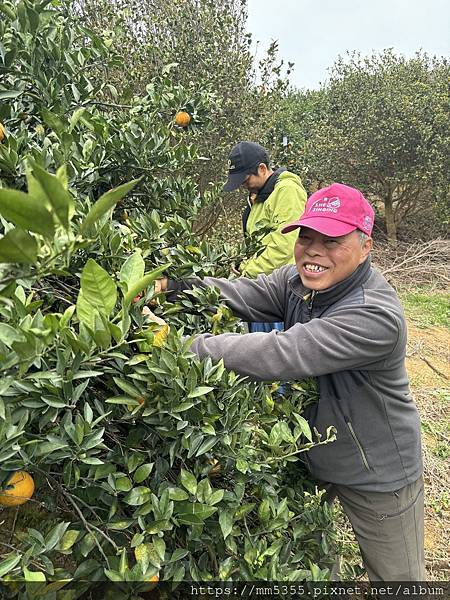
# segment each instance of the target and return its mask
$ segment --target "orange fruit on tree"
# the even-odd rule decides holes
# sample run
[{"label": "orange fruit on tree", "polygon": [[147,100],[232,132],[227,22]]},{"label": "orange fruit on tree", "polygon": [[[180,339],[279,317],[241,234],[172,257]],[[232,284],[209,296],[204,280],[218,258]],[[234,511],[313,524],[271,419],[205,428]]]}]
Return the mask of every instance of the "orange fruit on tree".
[{"label": "orange fruit on tree", "polygon": [[178,126],[183,127],[187,127],[189,124],[191,120],[191,116],[185,111],[178,111],[175,116],[175,122]]},{"label": "orange fruit on tree", "polygon": [[0,505],[7,506],[17,506],[25,503],[32,497],[35,487],[34,480],[28,472],[24,471],[15,471],[9,478],[2,489],[0,489]]},{"label": "orange fruit on tree", "polygon": [[6,131],[3,124],[0,121],[0,143],[6,136]]}]

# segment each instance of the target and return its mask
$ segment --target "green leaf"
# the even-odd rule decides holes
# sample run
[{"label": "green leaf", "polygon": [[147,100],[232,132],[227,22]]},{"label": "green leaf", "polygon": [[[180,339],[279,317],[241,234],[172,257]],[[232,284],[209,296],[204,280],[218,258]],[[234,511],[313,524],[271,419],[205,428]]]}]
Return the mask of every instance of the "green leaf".
[{"label": "green leaf", "polygon": [[[90,575],[101,566],[99,562],[93,559],[89,559],[80,563],[80,561],[73,575],[74,580],[80,579],[84,579],[84,580],[88,579],[87,575]],[[90,534],[87,534],[81,543],[82,547],[84,539]],[[83,556],[87,556],[84,553]],[[64,580],[61,581],[65,583]],[[64,596],[61,597],[64,598]]]},{"label": "green leaf", "polygon": [[211,438],[207,439],[201,444],[196,453],[195,456],[198,457],[210,450],[215,444],[219,441],[217,437],[209,437]]},{"label": "green leaf", "polygon": [[154,538],[153,545],[153,547],[161,561],[164,561],[166,545],[163,538]]},{"label": "green leaf", "polygon": [[207,501],[209,505],[213,505],[217,504],[222,501],[224,494],[225,493],[223,489],[219,489],[219,490],[214,491],[208,499]]},{"label": "green leaf", "polygon": [[235,514],[234,517],[236,520],[242,518],[254,509],[255,505],[255,503],[245,503],[241,505],[240,505]]},{"label": "green leaf", "polygon": [[182,468],[180,476],[182,485],[192,494],[195,495],[197,490],[197,481],[194,475],[190,472]]},{"label": "green leaf", "polygon": [[312,442],[312,435],[310,427],[308,423],[305,418],[297,414],[295,414],[295,418],[302,432],[307,439],[311,442]]},{"label": "green leaf", "polygon": [[0,189],[0,214],[7,220],[24,229],[38,233],[50,238],[54,237],[54,225],[52,216],[45,206],[42,206],[36,198],[21,191],[8,189]]},{"label": "green leaf", "polygon": [[76,542],[80,535],[80,531],[76,530],[67,530],[64,534],[60,540],[58,545],[58,549],[62,551],[66,551],[70,549]]},{"label": "green leaf", "polygon": [[68,187],[68,180],[67,167],[66,165],[62,165],[57,169],[56,174],[57,179],[62,183],[63,186],[67,191]]},{"label": "green leaf", "polygon": [[54,527],[47,535],[45,539],[45,545],[46,551],[52,550],[58,543],[62,537],[69,526],[71,522],[61,522]]},{"label": "green leaf", "polygon": [[140,406],[140,405],[139,401],[133,398],[131,398],[127,396],[115,396],[117,397],[112,397],[105,400],[106,403],[123,405]]},{"label": "green leaf", "polygon": [[170,500],[179,501],[183,501],[188,499],[189,497],[188,493],[181,489],[182,488],[175,487],[171,487],[167,489],[169,490],[169,496]]},{"label": "green leaf", "polygon": [[171,557],[167,562],[170,563],[176,562],[182,559],[187,556],[189,553],[188,549],[177,548],[173,553]]},{"label": "green leaf", "polygon": [[108,348],[111,344],[111,334],[108,326],[108,322],[105,316],[100,314],[95,310],[93,314],[94,318],[94,331],[93,335],[96,345],[100,348],[104,349]]},{"label": "green leaf", "polygon": [[238,458],[236,462],[236,467],[238,471],[244,474],[249,470],[249,466],[248,462],[244,459]]},{"label": "green leaf", "polygon": [[140,506],[151,499],[151,491],[148,487],[140,486],[135,488],[134,488],[125,496],[123,501],[127,504],[134,506]]},{"label": "green leaf", "polygon": [[168,263],[155,269],[145,275],[138,281],[129,287],[128,291],[125,295],[124,300],[125,305],[130,304],[134,297],[139,293],[146,288],[164,272],[171,265]]},{"label": "green leaf", "polygon": [[150,553],[151,543],[144,543],[137,546],[134,550],[136,560],[140,565],[143,574],[146,572],[150,563]]},{"label": "green leaf", "polygon": [[54,452],[63,448],[67,448],[68,446],[67,442],[42,442],[37,445],[35,452],[35,456],[38,457],[42,456],[46,456]]},{"label": "green leaf", "polygon": [[89,556],[88,555],[96,545],[96,539],[95,535],[97,535],[93,532],[88,532],[84,537],[81,542],[79,546],[81,554],[85,557]]},{"label": "green leaf", "polygon": [[46,580],[45,574],[43,572],[33,571],[28,570],[24,565],[23,569],[24,577],[26,582],[45,582]]},{"label": "green leaf", "polygon": [[123,576],[124,575],[119,572],[111,570],[105,569],[104,570],[105,575],[109,578],[107,579],[109,579],[114,582],[123,582]]},{"label": "green leaf", "polygon": [[110,275],[94,260],[90,258],[86,263],[81,275],[81,288],[78,296],[76,309],[79,320],[92,328],[95,321],[94,309],[108,318],[115,305],[117,297],[117,287]]},{"label": "green leaf", "polygon": [[127,395],[137,399],[142,397],[142,392],[127,381],[118,377],[112,377],[117,386]]},{"label": "green leaf", "polygon": [[219,522],[224,540],[229,536],[232,530],[233,524],[233,515],[231,511],[227,510],[222,510],[219,516]]},{"label": "green leaf", "polygon": [[0,563],[0,577],[2,577],[12,570],[21,561],[22,555],[17,555],[15,552],[14,555],[10,556],[2,561]]},{"label": "green leaf", "polygon": [[263,525],[267,525],[269,521],[270,517],[270,505],[268,500],[264,499],[260,504],[258,508],[258,515]]},{"label": "green leaf", "polygon": [[198,386],[188,394],[187,398],[194,398],[205,395],[210,392],[214,390],[214,387],[206,386]]},{"label": "green leaf", "polygon": [[132,484],[131,480],[127,477],[123,477],[119,477],[115,482],[116,489],[119,491],[128,492],[132,488]]},{"label": "green leaf", "polygon": [[64,312],[60,320],[60,329],[66,327],[69,323],[72,316],[75,311],[75,305],[72,305],[67,308]]},{"label": "green leaf", "polygon": [[79,120],[83,115],[86,109],[82,107],[75,110],[70,119],[69,126],[69,134],[74,129]]},{"label": "green leaf", "polygon": [[125,282],[127,286],[127,290],[141,279],[144,275],[145,267],[145,263],[142,257],[141,250],[139,248],[135,253],[128,257],[126,261],[124,262],[120,271],[119,279],[121,282]]},{"label": "green leaf", "polygon": [[131,190],[132,190],[141,179],[136,179],[121,185],[107,192],[100,197],[91,208],[82,225],[82,230],[85,230],[99,219],[104,214],[109,210]]},{"label": "green leaf", "polygon": [[121,531],[129,528],[135,521],[133,519],[129,519],[127,520],[122,520],[114,522],[111,522],[107,524],[108,529],[119,531]]},{"label": "green leaf", "polygon": [[147,463],[142,465],[134,472],[133,478],[136,483],[140,483],[146,479],[149,475],[151,472],[153,468],[153,463]]},{"label": "green leaf", "polygon": [[[15,98],[19,96],[23,93],[23,91],[15,90],[10,89],[12,90],[1,90],[0,93],[0,99],[8,99]],[[7,8],[6,5],[2,4],[2,7],[1,12],[4,12],[4,9]]]},{"label": "green leaf", "polygon": [[205,504],[200,503],[180,502],[180,503],[175,504],[176,519],[181,523],[188,524],[201,524],[206,519],[217,511],[218,509]]},{"label": "green leaf", "polygon": [[25,231],[19,228],[14,228],[7,233],[4,237],[0,239],[0,263],[34,264],[37,260],[37,255],[38,247],[35,238]]},{"label": "green leaf", "polygon": [[11,348],[13,342],[17,341],[22,342],[26,341],[26,340],[22,333],[18,330],[6,324],[0,324],[0,341],[10,348]]},{"label": "green leaf", "polygon": [[43,191],[49,203],[52,207],[60,223],[67,229],[75,210],[74,205],[74,199],[57,176],[49,173],[36,164],[33,164],[33,173],[40,184]]},{"label": "green leaf", "polygon": [[191,408],[195,404],[192,402],[182,402],[182,403],[178,405],[172,409],[172,412],[176,413],[177,412],[182,412],[187,410]]}]

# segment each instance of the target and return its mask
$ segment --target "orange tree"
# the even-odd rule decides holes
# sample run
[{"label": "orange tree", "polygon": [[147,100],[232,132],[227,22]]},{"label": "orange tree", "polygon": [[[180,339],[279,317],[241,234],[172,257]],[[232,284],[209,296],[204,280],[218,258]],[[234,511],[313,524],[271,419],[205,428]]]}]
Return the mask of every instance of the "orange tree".
[{"label": "orange tree", "polygon": [[[124,102],[143,90],[147,84],[167,63],[172,65],[168,77],[173,84],[182,84],[185,89],[194,90],[208,86],[215,94],[216,102],[210,107],[208,127],[191,127],[206,121],[205,113],[188,103],[179,102],[178,109],[189,113],[192,118],[188,138],[194,139],[203,159],[191,168],[189,174],[195,176],[202,191],[224,182],[229,150],[240,139],[254,139],[271,149],[275,146],[272,136],[268,135],[277,119],[277,110],[286,87],[291,65],[286,65],[279,59],[277,43],[273,42],[258,62],[254,54],[252,36],[247,30],[247,2],[240,0],[156,0],[149,3],[142,0],[83,0],[72,4],[73,9],[101,35],[103,35],[122,58],[120,67],[111,69],[109,75]],[[216,194],[209,197],[209,209],[202,213],[202,231],[208,230],[219,214],[218,204],[226,205],[229,195],[220,197]]]},{"label": "orange tree", "polygon": [[[398,229],[408,217],[433,207],[439,225],[448,221],[448,194],[449,186],[447,149],[449,144],[448,81],[450,70],[448,59],[441,57],[431,58],[422,52],[410,59],[394,54],[392,50],[386,50],[382,53],[366,57],[355,54],[338,60],[330,71],[330,81],[319,90],[290,94],[284,102],[280,122],[284,123],[293,146],[288,147],[288,156],[308,180],[324,184],[334,181],[341,181],[359,188],[382,203],[389,241],[396,241]],[[441,228],[444,235],[445,224]]]},{"label": "orange tree", "polygon": [[[10,536],[0,541],[0,575],[4,584],[11,580],[24,594],[47,596],[68,585],[71,599],[106,583],[131,587],[138,593],[148,581],[240,579],[326,580],[337,544],[332,514],[297,461],[311,445],[333,441],[333,431],[312,432],[302,416],[302,406],[317,399],[313,382],[295,382],[281,399],[274,386],[248,382],[207,359],[199,362],[189,350],[189,337],[197,331],[239,331],[240,325],[220,301],[217,290],[197,291],[172,306],[159,297],[156,310],[173,326],[163,346],[155,330],[140,313],[144,302],[152,299],[152,282],[164,270],[177,277],[194,273],[227,275],[232,257],[229,248],[216,249],[192,237],[189,222],[202,201],[193,182],[177,180],[176,168],[196,158],[196,150],[179,141],[171,121],[184,90],[160,78],[118,115],[103,105],[102,89],[95,90],[86,74],[99,63],[114,59],[101,41],[58,8],[24,2],[0,5],[7,18],[0,22],[3,44],[1,97],[6,136],[1,145],[0,234],[0,489],[17,470],[29,473],[36,484],[33,496],[19,508],[1,509]],[[198,90],[199,110],[213,100],[207,91]],[[127,194],[138,207],[123,216]],[[85,68],[73,67],[74,60],[82,60]],[[76,76],[87,77],[83,88]],[[124,160],[137,161],[125,168]]]}]

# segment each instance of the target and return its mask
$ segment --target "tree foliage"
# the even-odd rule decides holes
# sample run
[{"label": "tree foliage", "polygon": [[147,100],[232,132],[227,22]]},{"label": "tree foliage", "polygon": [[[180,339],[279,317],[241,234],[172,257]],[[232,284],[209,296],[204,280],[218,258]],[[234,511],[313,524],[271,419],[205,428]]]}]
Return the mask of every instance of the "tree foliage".
[{"label": "tree foliage", "polygon": [[[145,87],[149,79],[155,77],[166,64],[173,64],[169,77],[172,84],[182,84],[187,90],[207,89],[214,93],[217,102],[211,107],[209,127],[196,130],[195,140],[201,154],[206,160],[198,163],[191,174],[198,178],[200,190],[208,189],[210,182],[223,182],[226,172],[226,161],[230,148],[241,139],[254,139],[275,148],[270,132],[275,122],[276,107],[287,86],[287,76],[292,65],[288,64],[285,72],[283,62],[278,59],[277,43],[273,42],[257,65],[252,52],[252,35],[246,31],[247,10],[245,0],[155,0],[149,3],[138,0],[84,0],[75,6],[94,29],[109,39],[112,46],[122,58],[122,65],[110,73],[121,97],[126,101]],[[194,115],[194,122],[202,122],[202,115]],[[190,111],[189,106],[180,103],[178,108]]]},{"label": "tree foliage", "polygon": [[[333,431],[312,432],[302,416],[303,407],[317,398],[313,380],[293,383],[281,398],[276,385],[252,384],[208,359],[200,361],[189,351],[189,336],[199,331],[239,331],[240,325],[213,289],[196,290],[173,305],[153,296],[152,282],[164,270],[176,277],[213,274],[227,276],[237,253],[252,255],[258,242],[239,248],[213,247],[192,237],[191,224],[202,202],[195,182],[176,174],[198,160],[198,150],[173,123],[173,114],[190,99],[193,113],[207,112],[216,100],[202,87],[194,95],[162,73],[125,105],[108,82],[98,78],[98,65],[117,65],[117,57],[105,41],[85,27],[60,4],[38,4],[23,0],[2,5],[0,68],[1,118],[7,134],[0,147],[0,488],[13,470],[27,470],[36,481],[36,495],[19,509],[17,524],[8,508],[1,515],[10,531],[10,542],[0,541],[2,583],[26,595],[47,597],[70,584],[67,597],[76,598],[106,581],[143,591],[152,577],[167,581],[229,579],[327,580],[337,542],[332,510],[324,504],[297,459],[314,444],[333,442]],[[142,305],[151,299],[172,328],[166,342],[162,344],[160,332],[141,315]]]},{"label": "tree foliage", "polygon": [[300,167],[307,170],[309,179],[321,182],[341,181],[359,188],[372,198],[383,202],[388,236],[392,240],[396,239],[398,225],[412,212],[420,210],[439,200],[442,206],[448,198],[449,95],[448,91],[449,65],[447,60],[435,58],[419,53],[412,60],[397,56],[389,49],[380,54],[365,58],[357,54],[350,55],[349,60],[339,59],[331,70],[330,80],[321,90],[291,95],[285,109],[287,122],[292,124],[292,134],[295,150],[292,160]]}]

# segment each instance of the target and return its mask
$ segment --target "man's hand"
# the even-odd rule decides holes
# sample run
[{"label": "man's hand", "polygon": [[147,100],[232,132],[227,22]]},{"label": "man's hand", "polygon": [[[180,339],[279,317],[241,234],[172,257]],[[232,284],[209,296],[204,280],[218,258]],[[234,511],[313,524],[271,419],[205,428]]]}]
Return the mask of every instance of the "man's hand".
[{"label": "man's hand", "polygon": [[166,276],[160,279],[156,279],[154,283],[154,294],[158,294],[167,291],[168,283],[168,279]]},{"label": "man's hand", "polygon": [[232,264],[231,267],[231,272],[237,276],[241,276],[241,272],[236,268],[234,264]]},{"label": "man's hand", "polygon": [[155,328],[153,341],[152,344],[155,347],[162,347],[165,343],[170,330],[169,325],[161,318],[157,316],[152,312],[148,306],[144,306],[142,310],[142,314],[150,321],[155,323],[160,327]]},{"label": "man's hand", "polygon": [[142,310],[142,314],[150,321],[162,326],[167,324],[164,320],[153,313],[148,306],[144,306]]}]

